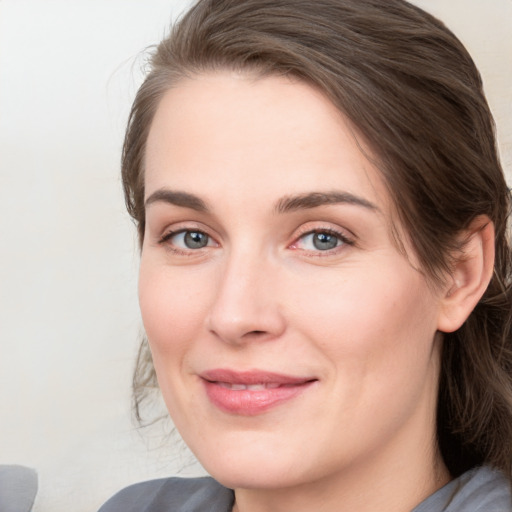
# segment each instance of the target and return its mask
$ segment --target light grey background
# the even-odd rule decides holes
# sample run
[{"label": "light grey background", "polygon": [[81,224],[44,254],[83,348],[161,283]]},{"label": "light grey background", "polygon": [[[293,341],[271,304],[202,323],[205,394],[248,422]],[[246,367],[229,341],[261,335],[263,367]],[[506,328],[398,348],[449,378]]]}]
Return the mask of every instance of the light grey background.
[{"label": "light grey background", "polygon": [[[171,17],[182,11],[188,1],[164,0],[2,0],[0,8],[0,463],[24,464],[37,468],[41,484],[34,512],[92,512],[116,490],[132,482],[181,472],[185,475],[198,469],[187,466],[189,457],[174,439],[161,448],[160,426],[139,434],[130,421],[130,383],[132,366],[141,325],[136,300],[137,256],[135,233],[125,213],[118,172],[119,154],[128,110],[142,75],[143,57],[139,52],[165,35]],[[512,162],[512,0],[419,0],[415,2],[442,18],[468,46],[483,74],[487,93],[496,118],[503,162],[510,177]]]}]

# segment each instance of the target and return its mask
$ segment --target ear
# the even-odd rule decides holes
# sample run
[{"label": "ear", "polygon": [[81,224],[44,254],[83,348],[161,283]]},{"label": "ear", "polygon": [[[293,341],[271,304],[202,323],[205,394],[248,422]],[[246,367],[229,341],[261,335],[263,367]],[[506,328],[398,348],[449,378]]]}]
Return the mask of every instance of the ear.
[{"label": "ear", "polygon": [[468,228],[459,235],[462,249],[457,256],[452,272],[448,278],[443,294],[441,308],[438,323],[438,330],[442,332],[452,332],[458,329],[469,316],[485,292],[493,274],[494,264],[494,248],[495,244],[494,225],[488,217],[482,215],[474,219]]}]

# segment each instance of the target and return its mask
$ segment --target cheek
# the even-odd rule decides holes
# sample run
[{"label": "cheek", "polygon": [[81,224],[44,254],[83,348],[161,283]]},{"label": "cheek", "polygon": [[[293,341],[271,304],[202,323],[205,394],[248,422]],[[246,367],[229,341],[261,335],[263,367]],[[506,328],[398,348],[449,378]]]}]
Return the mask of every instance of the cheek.
[{"label": "cheek", "polygon": [[191,276],[181,269],[173,269],[165,265],[155,264],[142,258],[139,276],[139,302],[144,326],[151,351],[159,385],[169,412],[178,429],[190,411],[194,411],[192,398],[184,386],[187,381],[187,360],[200,338],[200,332],[203,327],[208,295],[205,285],[209,280]]},{"label": "cheek", "polygon": [[[204,324],[204,313],[207,309],[206,300],[207,295],[204,284],[209,281],[190,277],[187,273],[156,265],[141,259],[139,279],[139,301],[144,327],[155,359],[159,354],[169,352],[174,354],[193,340],[194,334]],[[203,283],[200,287],[197,283]]]},{"label": "cheek", "polygon": [[304,286],[309,292],[296,306],[296,318],[308,320],[302,323],[302,329],[307,331],[309,337],[317,340],[317,345],[335,362],[353,360],[358,364],[348,365],[353,371],[366,371],[369,366],[379,366],[384,372],[386,364],[390,369],[414,361],[417,356],[427,359],[436,330],[436,301],[423,278],[412,269],[408,269],[388,263],[382,267],[387,269],[386,274],[366,268],[363,273],[354,268],[335,280],[331,274],[324,280],[318,278]]},{"label": "cheek", "polygon": [[[317,354],[321,354],[329,369],[327,382],[331,389],[331,399],[326,408],[335,419],[328,424],[335,430],[324,436],[333,435],[340,425],[345,428],[346,436],[355,447],[363,438],[368,445],[394,433],[419,407],[433,407],[437,377],[437,356],[433,351],[436,328],[436,301],[428,287],[414,271],[388,274],[402,277],[393,280],[367,271],[359,273],[354,270],[349,277],[328,283],[317,279],[309,288],[312,294],[296,310],[297,323],[307,338],[315,340]],[[374,430],[377,422],[380,426],[378,431]]]}]

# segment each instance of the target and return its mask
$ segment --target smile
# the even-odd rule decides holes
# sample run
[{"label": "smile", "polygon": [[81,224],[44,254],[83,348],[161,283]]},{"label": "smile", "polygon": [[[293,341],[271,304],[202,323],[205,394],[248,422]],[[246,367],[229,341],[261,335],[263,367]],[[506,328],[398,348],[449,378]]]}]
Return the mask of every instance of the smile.
[{"label": "smile", "polygon": [[261,384],[252,384],[248,385],[242,384],[234,384],[222,382],[216,382],[219,386],[236,391],[240,390],[259,391],[266,389],[274,389],[280,387],[281,385],[277,383]]},{"label": "smile", "polygon": [[272,408],[297,397],[318,379],[291,376],[261,371],[239,372],[221,369],[206,372],[201,375],[208,399],[215,406],[224,412],[237,415],[248,416],[254,416],[265,412]]}]

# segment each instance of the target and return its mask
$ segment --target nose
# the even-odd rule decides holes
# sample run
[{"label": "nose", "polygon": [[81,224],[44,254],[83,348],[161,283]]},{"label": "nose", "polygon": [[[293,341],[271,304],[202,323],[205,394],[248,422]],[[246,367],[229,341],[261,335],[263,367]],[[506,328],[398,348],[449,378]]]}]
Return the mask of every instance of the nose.
[{"label": "nose", "polygon": [[277,289],[279,285],[276,273],[278,269],[269,261],[254,255],[241,254],[237,255],[233,254],[224,264],[223,270],[219,274],[218,286],[214,301],[207,317],[207,329],[224,342],[235,345],[241,345],[255,340],[264,341],[276,339],[285,331],[286,324],[282,309],[279,303]]}]

